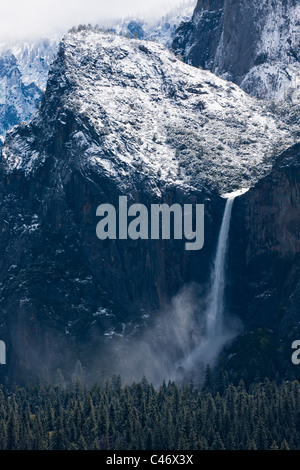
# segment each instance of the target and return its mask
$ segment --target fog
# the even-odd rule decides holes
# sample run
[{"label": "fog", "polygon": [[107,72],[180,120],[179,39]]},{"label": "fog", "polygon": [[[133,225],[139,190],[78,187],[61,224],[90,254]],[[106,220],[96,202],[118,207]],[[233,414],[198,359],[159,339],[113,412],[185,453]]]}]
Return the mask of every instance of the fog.
[{"label": "fog", "polygon": [[81,23],[104,24],[108,21],[134,15],[148,20],[157,19],[173,8],[182,4],[184,0],[151,0],[151,2],[141,2],[138,0],[112,0],[108,2],[103,0],[28,0],[25,2],[22,0],[13,0],[15,1],[1,0],[0,29],[0,42],[20,40],[29,38],[46,37],[65,33],[68,29]]},{"label": "fog", "polygon": [[156,320],[152,326],[146,328],[144,334],[140,335],[138,339],[133,337],[121,342],[116,350],[114,345],[111,352],[111,370],[112,374],[120,375],[125,383],[141,380],[144,375],[154,386],[159,386],[163,380],[179,381],[190,378],[197,382],[202,382],[207,364],[214,366],[221,350],[227,344],[235,337],[241,326],[237,321],[230,317],[227,318],[227,325],[213,339],[207,337],[206,328],[206,319],[208,296],[199,285],[191,285],[184,288],[173,299],[170,305],[156,315]]}]

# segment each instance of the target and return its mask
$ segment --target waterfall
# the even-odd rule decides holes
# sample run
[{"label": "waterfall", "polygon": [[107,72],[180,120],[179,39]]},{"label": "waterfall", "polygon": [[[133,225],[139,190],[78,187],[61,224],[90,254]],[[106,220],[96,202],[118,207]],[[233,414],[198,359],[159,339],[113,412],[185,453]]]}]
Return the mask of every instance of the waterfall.
[{"label": "waterfall", "polygon": [[245,188],[234,192],[222,195],[222,197],[227,199],[224,212],[218,239],[217,247],[211,276],[210,287],[207,306],[205,313],[205,317],[206,327],[203,335],[200,339],[199,343],[184,360],[181,366],[185,369],[190,369],[197,363],[202,362],[203,364],[212,363],[226,343],[235,336],[236,332],[226,330],[224,323],[224,295],[226,284],[226,263],[230,225],[232,210],[235,198],[247,192],[249,188]]}]

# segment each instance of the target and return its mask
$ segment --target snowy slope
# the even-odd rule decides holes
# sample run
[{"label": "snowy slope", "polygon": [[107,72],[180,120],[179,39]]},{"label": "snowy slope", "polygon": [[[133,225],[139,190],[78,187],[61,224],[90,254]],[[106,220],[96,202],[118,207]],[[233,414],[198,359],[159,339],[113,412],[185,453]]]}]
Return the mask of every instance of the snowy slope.
[{"label": "snowy slope", "polygon": [[[159,178],[170,182],[198,187],[208,184],[222,190],[251,185],[270,168],[273,157],[292,143],[288,129],[255,99],[250,97],[237,86],[222,80],[208,71],[196,69],[179,60],[163,46],[157,43],[128,39],[113,34],[89,30],[69,34],[64,38],[57,59],[51,68],[46,94],[39,113],[32,125],[9,133],[2,155],[3,168],[8,174],[19,170],[30,176],[47,158],[44,146],[33,145],[37,133],[50,142],[53,129],[59,128],[62,135],[71,125],[73,130],[68,145],[77,156],[79,165],[83,168],[102,172],[119,181],[121,186],[136,173],[140,172],[153,179],[153,188]],[[70,124],[70,115],[77,124]]]},{"label": "snowy slope", "polygon": [[1,55],[5,53],[11,53],[16,59],[18,68],[21,74],[23,83],[27,85],[34,82],[39,88],[44,90],[46,87],[48,71],[51,63],[56,55],[60,38],[56,37],[54,38],[46,38],[31,42],[27,41],[14,44],[10,46],[4,45],[5,44],[0,45],[0,51]]}]

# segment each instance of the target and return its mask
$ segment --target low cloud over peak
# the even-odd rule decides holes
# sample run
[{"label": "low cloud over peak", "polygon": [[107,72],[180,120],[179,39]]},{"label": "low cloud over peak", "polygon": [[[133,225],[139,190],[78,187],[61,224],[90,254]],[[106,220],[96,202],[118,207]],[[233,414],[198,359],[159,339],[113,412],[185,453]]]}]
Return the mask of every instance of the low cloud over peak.
[{"label": "low cloud over peak", "polygon": [[21,0],[13,0],[15,1],[4,0],[1,6],[0,27],[0,41],[4,42],[30,38],[51,36],[55,34],[62,34],[71,27],[80,23],[103,24],[113,19],[134,15],[149,19],[154,19],[164,15],[171,9],[185,3],[181,0],[153,0],[148,3],[144,3],[137,0],[112,0],[108,2],[101,0],[29,0],[25,2]]}]

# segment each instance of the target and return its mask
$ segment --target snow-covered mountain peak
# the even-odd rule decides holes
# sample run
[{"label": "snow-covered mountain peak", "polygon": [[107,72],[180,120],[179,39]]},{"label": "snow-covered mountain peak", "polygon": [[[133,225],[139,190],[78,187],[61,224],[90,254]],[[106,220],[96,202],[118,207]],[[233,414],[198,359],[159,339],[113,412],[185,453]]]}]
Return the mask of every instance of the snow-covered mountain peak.
[{"label": "snow-covered mountain peak", "polygon": [[158,20],[150,20],[146,21],[135,17],[131,17],[125,18],[116,22],[112,22],[111,27],[117,34],[134,38],[150,40],[159,42],[170,48],[176,29],[181,23],[191,19],[196,4],[196,0],[186,0],[179,5],[168,12],[168,13]]},{"label": "snow-covered mountain peak", "polygon": [[[63,159],[77,157],[79,166],[88,170],[104,173],[119,180],[121,186],[136,174],[145,175],[154,182],[162,179],[171,183],[202,187],[207,184],[226,190],[242,186],[249,186],[268,170],[272,162],[272,157],[292,143],[286,129],[256,100],[248,96],[236,85],[226,82],[207,71],[197,69],[180,61],[161,44],[124,38],[113,34],[88,29],[82,31],[69,33],[63,40],[56,60],[50,70],[47,88],[39,113],[32,125],[11,131],[3,149],[2,161],[4,170],[8,173],[19,170],[28,175],[43,163],[47,155],[47,146],[58,154],[63,149]],[[39,148],[38,139],[49,143]],[[52,143],[55,138],[56,146]]]}]

